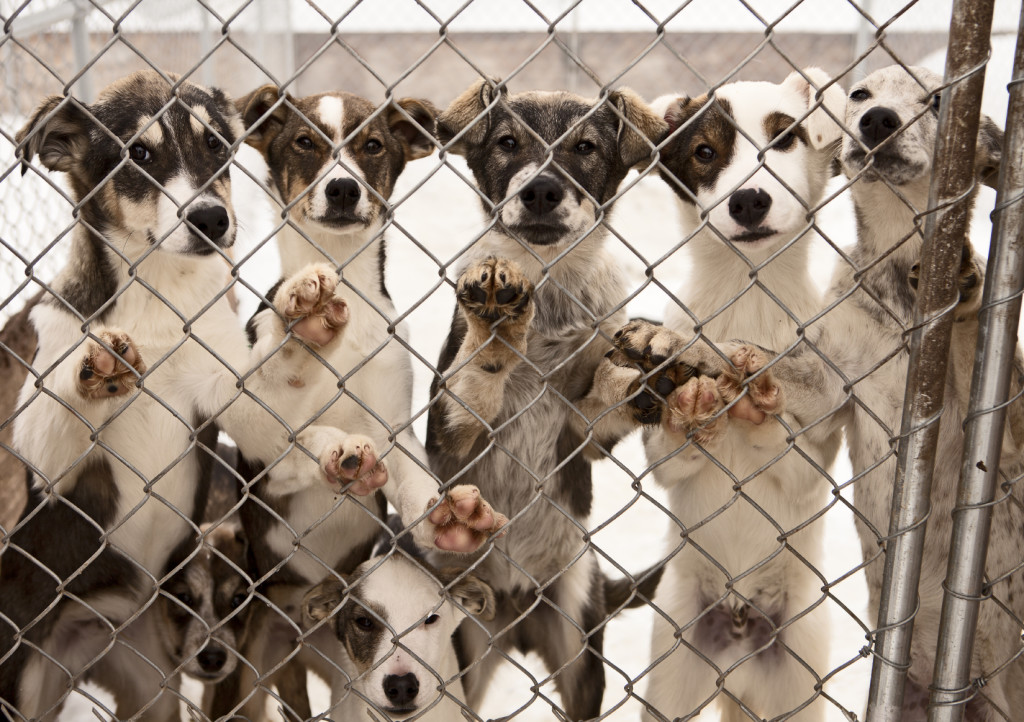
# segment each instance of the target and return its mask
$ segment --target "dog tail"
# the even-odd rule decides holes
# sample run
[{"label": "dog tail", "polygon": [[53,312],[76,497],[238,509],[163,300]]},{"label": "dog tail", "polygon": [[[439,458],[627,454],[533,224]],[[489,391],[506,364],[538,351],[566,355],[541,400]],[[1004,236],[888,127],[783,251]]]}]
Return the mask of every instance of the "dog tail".
[{"label": "dog tail", "polygon": [[664,573],[664,563],[659,563],[629,577],[625,577],[613,580],[606,577],[604,583],[606,613],[611,613],[623,608],[635,608],[647,603],[652,599]]}]

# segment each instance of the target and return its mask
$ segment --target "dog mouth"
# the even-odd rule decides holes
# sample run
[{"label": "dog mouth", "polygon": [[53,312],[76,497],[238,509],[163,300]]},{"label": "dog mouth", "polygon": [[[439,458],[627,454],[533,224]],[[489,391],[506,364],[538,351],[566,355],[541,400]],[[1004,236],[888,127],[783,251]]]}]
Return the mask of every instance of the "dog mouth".
[{"label": "dog mouth", "polygon": [[861,178],[868,182],[883,181],[896,185],[901,185],[912,181],[920,177],[928,169],[920,163],[908,160],[896,151],[882,147],[876,149],[869,159],[864,149],[856,148],[847,153],[844,159],[844,165],[854,172],[862,174]]},{"label": "dog mouth", "polygon": [[369,224],[369,219],[352,212],[342,211],[338,210],[336,211],[330,211],[322,216],[312,219],[319,224],[326,227],[339,230],[343,230],[350,229],[354,227],[364,227]]},{"label": "dog mouth", "polygon": [[382,707],[383,711],[390,717],[395,717],[404,718],[416,712],[418,708],[414,705],[410,706],[398,707]]},{"label": "dog mouth", "polygon": [[778,234],[774,229],[765,227],[747,230],[730,238],[731,242],[750,243],[760,241]]},{"label": "dog mouth", "polygon": [[549,223],[528,223],[511,225],[507,228],[512,234],[532,245],[542,246],[558,244],[570,233],[570,228],[564,224],[559,222]]}]

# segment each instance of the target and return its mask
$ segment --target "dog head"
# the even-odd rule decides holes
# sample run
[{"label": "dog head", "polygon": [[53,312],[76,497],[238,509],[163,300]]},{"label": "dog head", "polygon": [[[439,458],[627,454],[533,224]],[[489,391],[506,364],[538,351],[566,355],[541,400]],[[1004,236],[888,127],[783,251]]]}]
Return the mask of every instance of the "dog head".
[{"label": "dog head", "polygon": [[242,129],[232,104],[222,92],[183,82],[175,88],[155,71],[142,71],[126,77],[105,88],[92,106],[54,95],[43,102],[16,136],[24,171],[36,154],[47,169],[66,172],[76,202],[93,193],[82,209],[82,220],[90,227],[112,240],[120,251],[130,254],[156,244],[163,251],[202,256],[232,245],[235,234],[235,219],[230,197],[229,150]]},{"label": "dog head", "polygon": [[240,528],[234,524],[223,523],[206,534],[200,551],[162,585],[158,603],[160,612],[160,635],[166,650],[175,665],[181,665],[182,671],[206,683],[218,682],[233,672],[238,664],[235,652],[243,644],[253,604],[248,605],[250,580],[248,546]]},{"label": "dog head", "polygon": [[483,196],[486,213],[496,206],[503,226],[520,239],[534,246],[558,245],[579,239],[600,217],[603,206],[611,200],[629,169],[649,158],[667,127],[631,90],[616,90],[597,103],[565,92],[530,92],[515,94],[495,90],[491,81],[481,80],[469,88],[448,107],[438,119],[438,138],[453,152],[465,157]]},{"label": "dog head", "polygon": [[325,620],[345,648],[359,675],[353,686],[368,702],[392,718],[404,718],[438,700],[437,687],[445,680],[445,656],[455,657],[451,637],[467,612],[483,619],[492,619],[495,611],[495,597],[490,587],[472,574],[448,570],[428,574],[418,565],[400,556],[377,557],[360,565],[349,579],[343,580],[332,578],[311,589],[303,600],[304,617],[309,624]]},{"label": "dog head", "polygon": [[380,225],[396,181],[408,161],[432,154],[436,111],[427,100],[404,98],[379,109],[361,97],[339,91],[301,98],[282,95],[276,86],[267,85],[236,101],[248,134],[245,141],[261,152],[269,167],[269,185],[283,204],[292,205],[288,215],[296,224],[335,234],[355,234]]},{"label": "dog head", "polygon": [[820,201],[838,149],[842,129],[835,119],[841,119],[845,101],[844,92],[819,69],[811,68],[791,74],[781,85],[764,82],[738,82],[720,87],[711,98],[706,95],[695,98],[672,96],[660,98],[653,103],[672,129],[661,155],[660,174],[680,198],[685,224],[689,231],[698,228],[705,212],[712,227],[742,252],[775,249],[807,225],[807,214]]},{"label": "dog head", "polygon": [[[926,201],[931,174],[938,122],[938,116],[942,78],[925,68],[894,65],[874,72],[852,87],[846,109],[846,124],[850,132],[843,140],[842,159],[845,172],[851,179],[862,173],[861,179],[870,183],[879,180],[911,192],[915,203]],[[983,115],[980,122],[976,160],[976,169],[980,180],[994,187],[997,180],[1004,132],[989,118]]]}]

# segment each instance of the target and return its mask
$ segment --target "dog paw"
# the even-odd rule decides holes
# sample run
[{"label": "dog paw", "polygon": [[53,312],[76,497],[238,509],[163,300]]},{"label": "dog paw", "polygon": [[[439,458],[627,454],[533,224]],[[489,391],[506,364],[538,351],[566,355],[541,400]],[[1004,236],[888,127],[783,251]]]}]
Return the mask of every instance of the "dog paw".
[{"label": "dog paw", "polygon": [[456,293],[458,302],[467,315],[481,319],[489,325],[501,319],[514,322],[526,318],[532,310],[532,301],[533,286],[515,262],[505,259],[490,257],[465,269],[457,284]]},{"label": "dog paw", "polygon": [[741,418],[756,424],[762,423],[768,415],[775,415],[781,413],[783,406],[783,398],[782,389],[770,369],[764,370],[771,360],[770,355],[756,346],[749,344],[728,344],[723,347],[734,369],[719,377],[718,384],[724,398],[728,403],[741,396],[743,389],[747,388],[747,394],[738,400],[729,410],[729,415],[735,418]]},{"label": "dog paw", "polygon": [[348,322],[349,312],[347,303],[335,293],[338,283],[337,273],[328,264],[313,264],[300,271],[285,281],[275,296],[275,306],[286,321],[292,323],[291,330],[298,338],[313,345],[322,346],[333,340]]},{"label": "dog paw", "polygon": [[115,397],[129,393],[134,389],[138,376],[146,371],[146,366],[135,344],[125,332],[114,329],[105,329],[94,334],[97,340],[89,339],[86,343],[85,355],[80,365],[78,380],[79,391],[84,397],[97,399]]},{"label": "dog paw", "polygon": [[[434,527],[434,545],[439,549],[452,552],[467,553],[477,550],[489,536],[497,532],[508,523],[507,517],[493,510],[489,503],[481,497],[477,487],[470,485],[458,485],[450,489],[441,500],[440,504],[426,518]],[[428,508],[437,504],[438,499],[433,497],[428,504]]]},{"label": "dog paw", "polygon": [[341,442],[328,447],[321,458],[321,469],[329,486],[336,490],[344,489],[350,493],[362,496],[368,495],[385,484],[388,479],[388,471],[385,463],[378,458],[373,442],[367,437],[356,435],[348,435]]},{"label": "dog paw", "polygon": [[703,375],[691,378],[671,392],[666,399],[666,407],[667,411],[664,415],[663,426],[669,433],[690,436],[703,445],[709,444],[723,433],[727,424],[727,414],[722,413],[725,403],[718,379]]},{"label": "dog paw", "polygon": [[[963,245],[960,268],[958,276],[959,301],[955,311],[955,320],[962,320],[976,315],[980,308],[983,289],[984,269],[975,256],[972,245],[968,242]],[[914,290],[918,290],[920,275],[920,264],[915,262],[908,275],[908,281]]]}]

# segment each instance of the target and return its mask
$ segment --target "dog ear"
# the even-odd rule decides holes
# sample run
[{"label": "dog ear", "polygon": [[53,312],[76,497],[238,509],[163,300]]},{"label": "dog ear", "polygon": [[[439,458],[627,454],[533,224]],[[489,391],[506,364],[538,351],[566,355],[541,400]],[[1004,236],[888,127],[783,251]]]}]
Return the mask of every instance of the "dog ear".
[{"label": "dog ear", "polygon": [[987,116],[981,115],[975,162],[978,180],[990,187],[996,188],[998,183],[1004,137],[1004,132],[998,125]]},{"label": "dog ear", "polygon": [[282,94],[277,85],[267,84],[236,100],[235,104],[244,126],[248,133],[245,142],[264,153],[271,142],[282,129],[289,112],[288,108],[282,103],[270,112],[275,103],[282,97],[290,99],[287,93]]},{"label": "dog ear", "polygon": [[343,575],[340,579],[332,576],[309,590],[304,596],[302,604],[303,619],[306,624],[311,624],[327,618],[341,603],[344,598],[349,587],[347,578]]},{"label": "dog ear", "polygon": [[[434,140],[437,131],[436,120],[439,112],[432,103],[424,99],[404,98],[397,101],[388,109],[387,120],[390,130],[403,144],[406,162],[428,156],[433,152],[435,147]],[[411,123],[406,115],[413,119]]]},{"label": "dog ear", "polygon": [[19,152],[22,162],[22,176],[27,171],[28,163],[38,154],[41,163],[50,170],[70,172],[84,156],[88,147],[88,137],[90,118],[76,100],[52,95],[38,107],[29,122],[16,133],[15,140],[18,145],[24,144]]},{"label": "dog ear", "polygon": [[845,117],[846,93],[838,83],[831,83],[831,78],[825,71],[816,67],[809,67],[800,72],[792,72],[781,84],[792,89],[804,98],[807,109],[812,111],[803,121],[811,146],[818,150],[826,150],[837,154],[843,131],[840,122]]},{"label": "dog ear", "polygon": [[488,621],[492,620],[496,612],[496,602],[493,590],[488,584],[476,576],[461,569],[453,568],[448,568],[438,571],[437,576],[448,589],[450,596],[464,609],[471,614],[483,620]]},{"label": "dog ear", "polygon": [[667,135],[669,128],[667,123],[633,91],[626,87],[612,92],[608,96],[608,101],[618,110],[619,122],[617,137],[620,158],[629,169],[635,166],[646,167],[647,163],[643,163],[653,154],[654,146]]},{"label": "dog ear", "polygon": [[489,114],[486,109],[495,101],[496,95],[503,95],[507,93],[506,88],[496,92],[495,87],[501,80],[484,78],[473,84],[457,97],[437,119],[437,135],[441,143],[447,145],[458,135],[458,140],[447,149],[455,154],[465,154],[468,147],[482,142],[489,127]]}]

